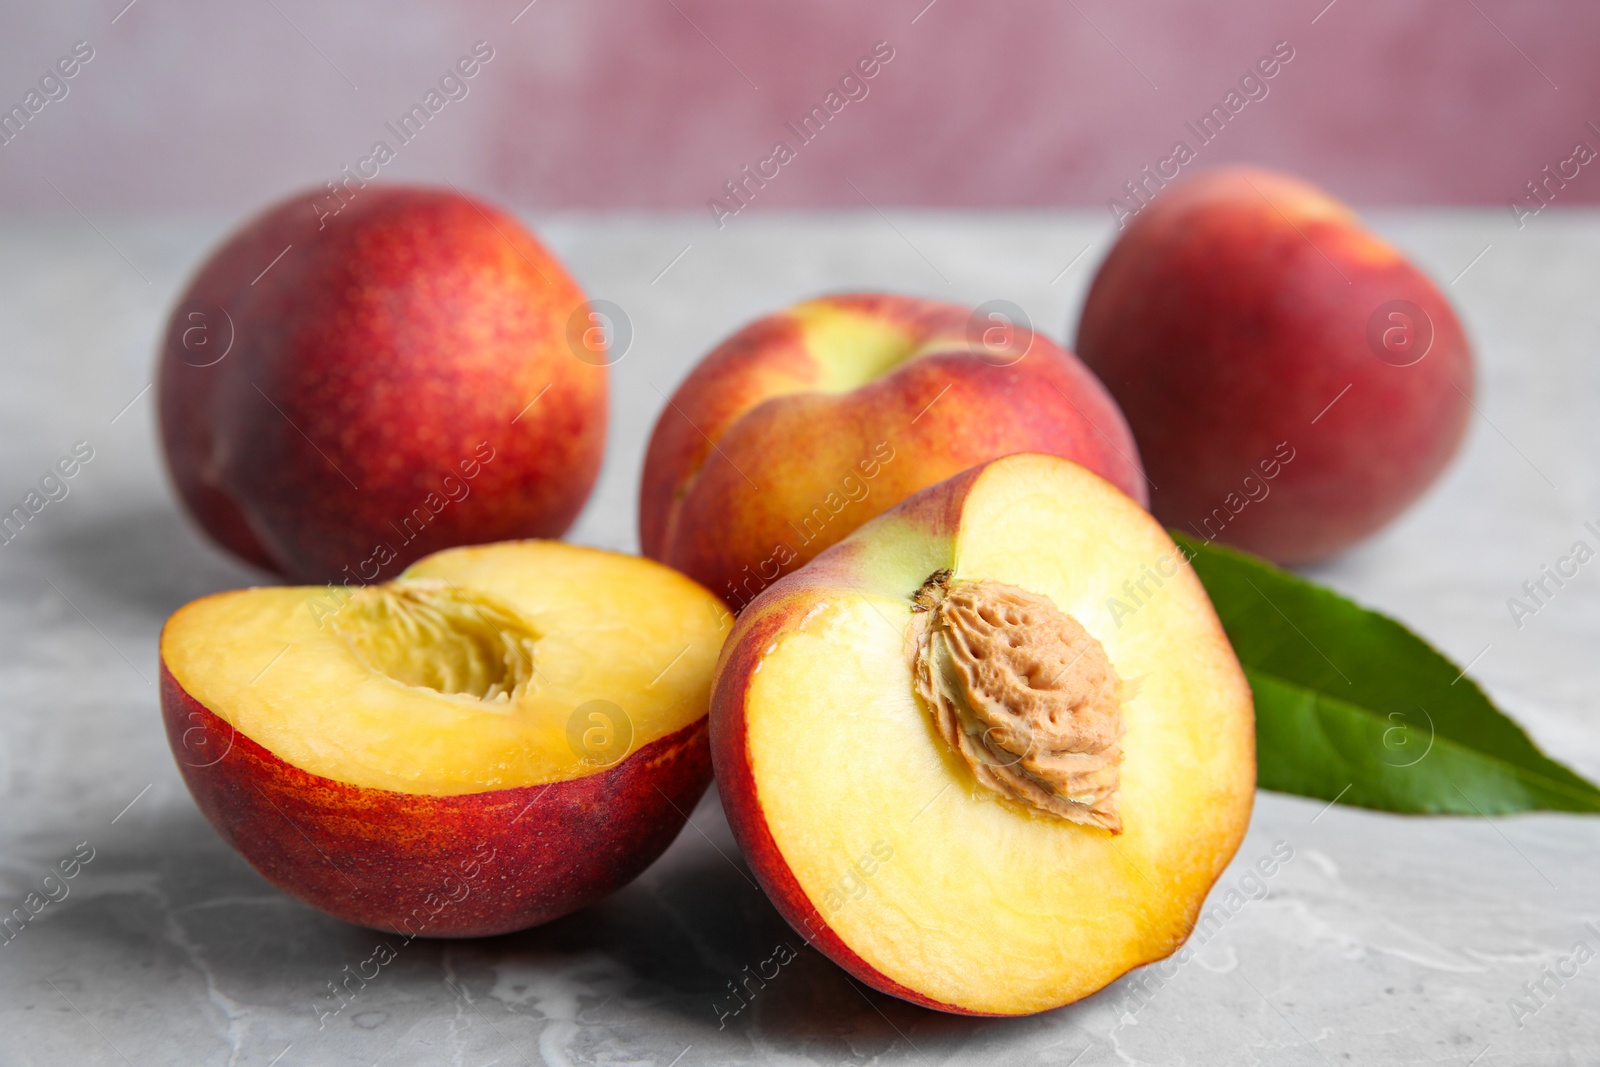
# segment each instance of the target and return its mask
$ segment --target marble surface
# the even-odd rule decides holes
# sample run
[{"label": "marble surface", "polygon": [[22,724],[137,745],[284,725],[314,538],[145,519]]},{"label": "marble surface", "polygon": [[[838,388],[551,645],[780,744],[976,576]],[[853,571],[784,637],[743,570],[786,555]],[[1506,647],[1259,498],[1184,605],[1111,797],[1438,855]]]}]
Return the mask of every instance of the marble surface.
[{"label": "marble surface", "polygon": [[[201,541],[176,511],[155,451],[149,381],[154,340],[177,287],[223,228],[222,221],[66,217],[0,221],[0,502],[8,507],[80,440],[94,456],[0,558],[0,914],[45,891],[56,897],[0,947],[0,1064],[340,1064],[946,1064],[1582,1064],[1600,1057],[1600,961],[1546,980],[1580,941],[1600,949],[1600,820],[1541,815],[1497,820],[1400,818],[1263,793],[1244,847],[1210,901],[1226,915],[1183,966],[1147,968],[1079,1004],[1023,1021],[970,1020],[937,1015],[864,990],[797,940],[751,882],[713,795],[660,863],[605,903],[537,930],[493,940],[406,945],[344,1011],[319,1026],[318,995],[372,954],[381,935],[337,923],[274,890],[226,847],[198,814],[175,770],[157,717],[155,646],[164,616],[191,597],[260,580]],[[1590,776],[1600,776],[1599,573],[1584,572],[1518,630],[1505,603],[1600,515],[1599,215],[1549,211],[1519,232],[1507,211],[1381,214],[1374,221],[1451,288],[1482,355],[1483,387],[1466,451],[1438,488],[1396,526],[1316,575],[1413,625],[1472,671],[1547,749]],[[634,549],[634,487],[650,422],[697,355],[745,319],[821,290],[880,286],[964,301],[1013,300],[1043,329],[1061,336],[1110,234],[1101,216],[863,214],[742,217],[719,233],[702,216],[551,218],[538,223],[590,292],[627,310],[634,341],[615,371],[615,430],[602,483],[573,537],[610,548]],[[787,942],[798,957],[735,1015],[726,984]],[[1262,881],[1245,876],[1275,846],[1293,856]]]}]

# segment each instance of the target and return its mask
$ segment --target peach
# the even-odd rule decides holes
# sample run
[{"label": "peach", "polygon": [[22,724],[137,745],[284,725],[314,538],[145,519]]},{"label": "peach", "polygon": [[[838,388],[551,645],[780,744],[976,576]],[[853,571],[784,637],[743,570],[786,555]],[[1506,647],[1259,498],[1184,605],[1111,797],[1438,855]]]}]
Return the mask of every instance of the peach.
[{"label": "peach", "polygon": [[168,469],[184,505],[208,535],[243,559],[296,580],[364,583],[393,575],[426,553],[455,545],[563,534],[586,501],[599,471],[607,428],[607,354],[569,341],[569,326],[585,305],[584,295],[553,256],[509,214],[446,189],[373,185],[360,189],[336,216],[316,210],[325,196],[311,193],[288,199],[234,233],[203,266],[173,311],[157,374],[159,418]]},{"label": "peach", "polygon": [[739,609],[758,591],[911,493],[992,458],[1019,451],[1049,452],[1077,460],[1143,501],[1143,475],[1131,434],[1106,390],[1074,356],[1023,326],[980,316],[969,309],[899,296],[858,294],[812,300],[747,325],[706,356],[676,391],[656,424],[646,456],[640,502],[641,541],[645,554],[681,569]]},{"label": "peach", "polygon": [[[1203,588],[1166,532],[1140,505],[1097,474],[1060,457],[1025,454],[997,459],[909,497],[766,590],[739,616],[716,669],[710,731],[718,785],[731,827],[754,872],[780,912],[803,937],[864,983],[928,1007],[965,1014],[1016,1015],[1049,1009],[1091,994],[1134,967],[1166,957],[1184,944],[1208,891],[1238,847],[1250,818],[1255,782],[1254,722],[1249,687]],[[1118,607],[1127,580],[1155,581],[1154,594],[1132,613]]]},{"label": "peach", "polygon": [[1243,168],[1207,172],[1164,193],[1134,219],[1100,268],[1087,297],[1077,335],[1076,348],[1116,397],[1131,424],[1151,479],[1151,505],[1157,518],[1207,540],[1220,539],[1288,565],[1330,556],[1374,533],[1408,507],[1442,472],[1463,438],[1474,388],[1473,362],[1462,328],[1443,293],[1396,249],[1364,228],[1351,210],[1314,186],[1285,175]]},{"label": "peach", "polygon": [[633,879],[674,840],[711,778],[706,718],[711,670],[729,623],[721,602],[679,574],[643,559],[553,542],[528,541],[449,550],[420,560],[391,582],[365,587],[272,587],[222,593],[192,602],[170,618],[161,637],[161,701],[169,742],[196,803],[220,834],[273,885],[345,921],[410,935],[479,936],[521,929],[578,909]]}]

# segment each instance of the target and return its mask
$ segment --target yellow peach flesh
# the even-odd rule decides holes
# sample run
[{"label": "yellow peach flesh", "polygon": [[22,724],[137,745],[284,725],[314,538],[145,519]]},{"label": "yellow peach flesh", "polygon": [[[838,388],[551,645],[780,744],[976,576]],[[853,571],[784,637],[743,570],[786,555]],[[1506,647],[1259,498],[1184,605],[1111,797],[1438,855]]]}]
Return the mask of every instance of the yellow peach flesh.
[{"label": "yellow peach flesh", "polygon": [[490,605],[480,628],[499,633],[509,629],[504,612],[524,627],[532,651],[528,680],[509,698],[487,700],[402,681],[424,665],[397,659],[386,672],[373,664],[382,655],[348,638],[354,623],[340,613],[363,610],[346,590],[323,587],[258,588],[219,594],[188,604],[170,619],[160,642],[164,662],[183,689],[246,736],[294,766],[339,782],[412,794],[455,795],[576,778],[600,769],[569,742],[569,720],[575,709],[591,700],[608,700],[621,709],[632,729],[631,751],[675,732],[706,714],[711,672],[730,621],[720,602],[677,572],[646,560],[561,543],[528,541],[449,550],[421,559],[396,580],[455,590],[462,599]]},{"label": "yellow peach flesh", "polygon": [[[857,587],[846,587],[768,649],[749,686],[747,744],[761,809],[779,851],[813,906],[854,952],[884,976],[937,1001],[977,1011],[1011,1014],[1042,1010],[1085,996],[1133,967],[1165,957],[1186,937],[1207,891],[1237,846],[1248,820],[1254,785],[1253,723],[1249,691],[1204,592],[1159,525],[1106,482],[1071,464],[1039,457],[1013,457],[993,465],[970,490],[948,565],[957,579],[991,579],[1046,595],[1099,639],[1125,684],[1120,836],[1040,815],[978,786],[914,697],[904,646],[910,596],[931,569],[913,526],[894,516],[869,529],[881,543]],[[1163,561],[1173,573],[1141,608],[1113,619],[1112,599],[1127,599],[1121,584]],[[864,878],[858,859],[881,843],[893,852]]]}]

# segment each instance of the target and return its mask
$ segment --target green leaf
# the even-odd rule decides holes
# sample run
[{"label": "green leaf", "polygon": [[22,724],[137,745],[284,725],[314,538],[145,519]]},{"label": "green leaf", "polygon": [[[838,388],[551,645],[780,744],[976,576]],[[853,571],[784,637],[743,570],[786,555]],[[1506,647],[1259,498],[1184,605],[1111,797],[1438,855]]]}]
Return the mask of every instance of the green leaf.
[{"label": "green leaf", "polygon": [[1549,758],[1457,666],[1400,623],[1245,553],[1173,533],[1208,592],[1252,686],[1256,708],[1259,787],[1393,812],[1486,815],[1537,810],[1600,812],[1600,788]]}]

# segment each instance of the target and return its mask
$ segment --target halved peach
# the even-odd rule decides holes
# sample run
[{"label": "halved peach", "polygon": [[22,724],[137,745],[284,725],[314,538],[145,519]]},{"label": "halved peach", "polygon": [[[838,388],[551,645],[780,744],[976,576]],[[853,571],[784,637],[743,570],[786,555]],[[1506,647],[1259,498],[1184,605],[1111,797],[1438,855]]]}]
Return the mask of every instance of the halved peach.
[{"label": "halved peach", "polygon": [[860,979],[885,992],[952,1013],[1011,1015],[1045,1010],[1089,995],[1129,970],[1172,954],[1185,941],[1206,895],[1247,830],[1255,784],[1253,707],[1248,685],[1205,593],[1178,547],[1139,505],[1096,474],[1057,456],[1017,455],[987,463],[914,495],[761,594],[740,616],[716,670],[711,717],[713,755],[724,808],[749,862],[778,908],[801,935]]},{"label": "halved peach", "polygon": [[162,703],[170,744],[197,804],[219,832],[271,883],[342,920],[410,935],[479,936],[524,928],[575,910],[630,881],[671,843],[711,779],[706,720],[710,675],[730,620],[717,599],[677,572],[643,559],[553,542],[526,541],[448,550],[419,560],[390,583],[365,587],[261,587],[209,596],[179,609],[163,629],[160,646]]}]

